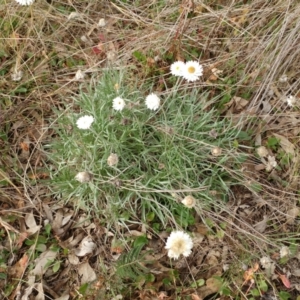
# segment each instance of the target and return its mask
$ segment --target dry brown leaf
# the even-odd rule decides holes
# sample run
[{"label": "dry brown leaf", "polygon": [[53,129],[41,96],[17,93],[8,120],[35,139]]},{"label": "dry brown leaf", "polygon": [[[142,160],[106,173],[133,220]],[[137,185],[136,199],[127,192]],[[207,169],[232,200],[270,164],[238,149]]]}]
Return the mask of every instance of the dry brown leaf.
[{"label": "dry brown leaf", "polygon": [[192,300],[203,300],[203,298],[198,296],[199,295],[193,294],[191,296]]},{"label": "dry brown leaf", "polygon": [[88,262],[84,262],[78,266],[78,273],[81,279],[81,284],[82,284],[86,283],[91,282],[97,279],[96,274],[89,264]]},{"label": "dry brown leaf", "polygon": [[95,244],[90,236],[86,236],[81,242],[78,248],[78,249],[75,250],[75,254],[78,256],[84,256],[93,252],[96,247],[96,244]]},{"label": "dry brown leaf", "polygon": [[26,289],[22,297],[21,296],[21,300],[27,300],[32,299],[32,297],[28,297],[31,296],[32,292],[38,292],[34,299],[37,300],[44,300],[45,298],[45,297],[43,289],[42,283],[36,283],[33,285],[31,285],[27,288]]},{"label": "dry brown leaf", "polygon": [[205,236],[208,232],[209,231],[207,226],[203,224],[196,224],[196,228],[197,234],[198,232],[201,236]]},{"label": "dry brown leaf", "polygon": [[50,250],[46,250],[48,251],[42,253],[35,261],[36,264],[34,269],[32,270],[31,274],[40,276],[44,274],[49,266],[49,261],[54,261],[58,253],[54,251]]},{"label": "dry brown leaf", "polygon": [[20,279],[25,271],[28,263],[29,258],[27,254],[24,254],[21,259],[17,262],[16,262],[14,266],[13,265],[9,271],[9,275],[13,278]]},{"label": "dry brown leaf", "polygon": [[34,234],[40,230],[42,226],[41,225],[37,225],[35,226],[30,228],[26,230],[26,232],[28,235],[29,236]]},{"label": "dry brown leaf", "polygon": [[70,212],[65,215],[64,216],[62,222],[62,226],[64,226],[70,221],[74,214],[73,212]]},{"label": "dry brown leaf", "polygon": [[287,224],[291,224],[290,225],[294,224],[295,218],[299,215],[300,211],[300,209],[297,207],[295,207],[287,211]]},{"label": "dry brown leaf", "polygon": [[68,300],[70,297],[70,295],[64,295],[58,298],[55,299],[57,300]]},{"label": "dry brown leaf", "polygon": [[295,269],[292,271],[292,275],[297,276],[295,277],[300,277],[300,269],[298,268],[299,269]]},{"label": "dry brown leaf", "polygon": [[252,280],[254,278],[254,274],[259,268],[259,264],[257,263],[256,262],[253,268],[249,268],[248,271],[247,269],[243,275],[243,277],[246,282]]},{"label": "dry brown leaf", "polygon": [[35,227],[37,225],[34,217],[33,212],[29,212],[31,213],[27,213],[25,216],[25,222],[28,228]]},{"label": "dry brown leaf", "polygon": [[222,287],[222,282],[218,279],[213,277],[206,280],[206,287],[210,289],[212,294],[213,293],[218,292],[221,287]]},{"label": "dry brown leaf", "polygon": [[29,143],[28,143],[24,141],[25,142],[21,142],[20,144],[20,148],[24,151],[28,152],[29,150]]},{"label": "dry brown leaf", "polygon": [[219,264],[218,259],[214,254],[208,254],[206,261],[207,261],[208,265],[213,266],[217,266]]},{"label": "dry brown leaf", "polygon": [[136,230],[130,230],[129,232],[124,235],[129,236],[140,236],[144,235],[144,233],[140,231]]},{"label": "dry brown leaf", "polygon": [[235,108],[238,110],[240,110],[244,108],[244,107],[248,105],[249,101],[240,97],[234,96],[233,99],[235,104]]},{"label": "dry brown leaf", "polygon": [[258,232],[263,233],[265,230],[267,226],[267,223],[269,220],[268,216],[264,215],[263,218],[263,220],[255,224],[254,227]]},{"label": "dry brown leaf", "polygon": [[261,111],[263,114],[267,114],[271,111],[272,107],[270,103],[268,102],[270,101],[264,100],[266,101],[262,101],[261,103],[263,106],[261,110]]},{"label": "dry brown leaf", "polygon": [[82,240],[85,234],[86,233],[83,232],[79,233],[74,239],[74,236],[71,236],[66,240],[62,243],[64,247],[69,248],[67,249],[73,248]]},{"label": "dry brown leaf", "polygon": [[75,254],[71,253],[68,255],[68,259],[70,263],[70,264],[74,265],[78,265],[80,262],[79,258],[75,255]]},{"label": "dry brown leaf", "polygon": [[167,292],[160,291],[162,292],[159,292],[158,296],[157,296],[159,300],[163,300],[164,299],[169,298],[166,293]]},{"label": "dry brown leaf", "polygon": [[43,209],[47,218],[50,222],[51,224],[53,221],[53,216],[52,212],[50,208],[47,204],[42,204]]},{"label": "dry brown leaf", "polygon": [[55,218],[52,224],[52,228],[56,235],[59,235],[63,233],[64,231],[63,227],[62,229],[63,214],[63,210],[62,209],[58,209],[60,210],[57,210]]},{"label": "dry brown leaf", "polygon": [[256,166],[255,164],[255,169],[256,171],[260,171],[266,169],[266,168],[265,164],[257,164]]},{"label": "dry brown leaf", "polygon": [[283,274],[279,274],[279,277],[286,288],[291,288],[291,284],[289,280],[286,275]]}]

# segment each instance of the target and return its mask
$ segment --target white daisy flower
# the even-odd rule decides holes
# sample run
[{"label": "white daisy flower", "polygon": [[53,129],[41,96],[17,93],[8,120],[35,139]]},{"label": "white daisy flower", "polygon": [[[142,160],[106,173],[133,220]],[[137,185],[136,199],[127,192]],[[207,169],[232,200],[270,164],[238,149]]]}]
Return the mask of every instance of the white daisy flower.
[{"label": "white daisy flower", "polygon": [[13,81],[19,81],[21,80],[23,76],[23,72],[21,70],[19,71],[15,70],[11,75],[12,82]]},{"label": "white daisy flower", "polygon": [[21,5],[30,5],[35,1],[33,0],[16,0],[17,3]]},{"label": "white daisy flower", "polygon": [[211,154],[216,157],[220,156],[222,153],[222,149],[219,147],[215,147],[211,149]]},{"label": "white daisy flower", "polygon": [[195,198],[193,196],[189,195],[185,197],[181,202],[182,203],[187,207],[189,208],[193,208],[195,206],[196,202]]},{"label": "white daisy flower", "polygon": [[104,27],[106,24],[106,22],[104,18],[101,18],[98,23],[98,27]]},{"label": "white daisy flower", "polygon": [[122,111],[125,106],[125,102],[124,99],[123,99],[120,97],[115,97],[117,98],[113,99],[113,109],[115,109],[117,111]]},{"label": "white daisy flower", "polygon": [[194,81],[198,80],[201,75],[202,77],[203,71],[203,67],[196,61],[187,61],[185,65],[182,76],[188,81]]},{"label": "white daisy flower", "polygon": [[291,107],[293,107],[296,103],[297,100],[296,97],[295,97],[291,95],[287,97],[286,97],[285,101],[286,101],[288,106]]},{"label": "white daisy flower", "polygon": [[183,75],[183,71],[185,67],[185,63],[181,61],[177,61],[173,63],[170,68],[171,72],[172,75],[177,76],[181,76]]},{"label": "white daisy flower", "polygon": [[75,77],[75,80],[79,80],[84,79],[85,75],[85,73],[83,71],[79,70],[76,72],[74,79]]},{"label": "white daisy flower", "polygon": [[285,246],[282,246],[280,250],[280,258],[287,257],[285,256],[289,256],[291,255],[291,251],[290,251],[289,247]]},{"label": "white daisy flower", "polygon": [[274,261],[272,261],[269,257],[265,256],[267,257],[263,257],[260,259],[260,263],[262,267],[266,270],[268,274],[273,275],[275,271],[275,265]]},{"label": "white daisy flower", "polygon": [[89,173],[85,171],[81,172],[79,172],[75,177],[75,179],[81,183],[85,183],[91,181],[92,179],[92,174]]},{"label": "white daisy flower", "polygon": [[279,78],[279,82],[282,83],[287,83],[288,81],[288,76],[285,74],[284,74]]},{"label": "white daisy flower", "polygon": [[159,108],[160,104],[160,98],[155,94],[153,93],[149,95],[146,98],[145,103],[148,109],[153,110],[157,110]]},{"label": "white daisy flower", "polygon": [[89,129],[94,120],[94,117],[92,116],[83,116],[79,118],[76,123],[78,128],[81,129]]},{"label": "white daisy flower", "polygon": [[266,171],[270,172],[272,169],[277,167],[277,163],[275,157],[273,156],[268,155],[268,162],[266,164]]},{"label": "white daisy flower", "polygon": [[168,256],[171,258],[178,259],[181,254],[186,257],[190,255],[192,250],[193,244],[191,237],[186,233],[181,231],[175,231],[171,233],[172,234],[168,237],[165,248],[168,249]]}]

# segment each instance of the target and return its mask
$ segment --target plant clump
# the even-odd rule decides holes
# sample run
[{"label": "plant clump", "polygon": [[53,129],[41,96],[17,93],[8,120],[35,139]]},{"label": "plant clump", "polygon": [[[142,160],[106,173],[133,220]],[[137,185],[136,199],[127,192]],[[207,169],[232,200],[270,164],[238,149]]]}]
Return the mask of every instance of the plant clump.
[{"label": "plant clump", "polygon": [[[202,205],[209,205],[215,201],[210,192],[212,190],[224,195],[228,194],[230,184],[236,182],[238,172],[230,173],[230,165],[238,166],[243,159],[236,149],[236,141],[240,132],[228,119],[217,116],[213,109],[205,109],[207,95],[194,89],[179,90],[177,85],[162,95],[155,92],[150,92],[147,86],[134,87],[128,88],[119,73],[108,71],[101,77],[100,82],[74,100],[79,110],[67,110],[58,121],[56,128],[59,138],[50,145],[49,154],[55,167],[51,175],[53,192],[63,201],[73,201],[77,207],[102,215],[105,211],[105,217],[110,220],[122,218],[118,211],[128,211],[128,218],[136,218],[146,221],[148,213],[154,213],[156,219],[165,227],[169,222],[175,226],[187,226],[193,224],[193,211],[188,209],[195,206],[193,199],[203,199]],[[177,193],[183,201],[174,201],[172,193]],[[216,132],[215,136],[210,135],[211,130]],[[85,174],[93,174],[93,181],[90,176]],[[196,197],[189,196],[190,192]]]}]

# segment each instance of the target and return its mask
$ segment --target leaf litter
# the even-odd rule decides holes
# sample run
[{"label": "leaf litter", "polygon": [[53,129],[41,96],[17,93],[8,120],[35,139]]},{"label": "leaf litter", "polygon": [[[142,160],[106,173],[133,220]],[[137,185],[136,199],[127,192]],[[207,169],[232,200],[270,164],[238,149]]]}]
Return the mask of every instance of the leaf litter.
[{"label": "leaf litter", "polygon": [[[106,266],[118,259],[128,245],[124,243],[118,244],[119,236],[87,219],[82,211],[75,213],[71,207],[56,207],[56,199],[47,199],[44,192],[34,193],[38,190],[28,184],[29,191],[25,192],[25,198],[35,199],[36,195],[43,196],[42,210],[32,210],[31,206],[23,208],[24,199],[20,199],[20,203],[11,209],[20,209],[17,213],[18,219],[1,218],[1,227],[5,231],[4,235],[8,242],[4,243],[5,249],[16,243],[19,252],[8,264],[8,276],[26,280],[26,272],[30,273],[28,266],[31,262],[31,272],[37,277],[43,277],[44,283],[28,281],[31,285],[23,289],[22,299],[28,299],[34,291],[35,299],[44,299],[46,290],[55,299],[68,299],[70,295],[55,295],[44,281],[50,281],[53,290],[59,280],[63,284],[55,290],[59,292],[67,288],[67,280],[73,280],[76,292],[82,284],[95,280],[103,283],[97,276],[100,272],[93,259],[97,257],[106,259]],[[131,61],[131,49],[148,43],[147,35],[138,38],[129,36],[129,42],[119,41],[114,31],[121,31],[117,26],[119,22],[126,26],[131,24],[129,20],[121,20],[122,12],[128,17],[133,18],[134,25],[145,26],[149,20],[148,16],[143,22],[144,11],[129,10],[117,5],[117,12],[103,22],[101,15],[95,16],[93,22],[95,26],[88,27],[84,22],[78,23],[77,18],[89,20],[78,6],[79,13],[67,13],[55,16],[58,20],[63,16],[62,25],[67,18],[69,23],[64,27],[63,41],[53,45],[53,49],[43,49],[50,61],[51,51],[56,51],[56,57],[64,61],[65,68],[57,71],[47,60],[47,67],[35,73],[37,85],[44,86],[42,75],[55,73],[55,83],[65,87],[52,91],[48,90],[43,94],[32,93],[31,100],[38,95],[45,99],[42,110],[37,109],[35,104],[28,105],[21,95],[13,96],[13,107],[16,111],[11,130],[13,140],[18,158],[21,162],[21,170],[33,171],[29,178],[39,181],[44,170],[39,166],[44,157],[37,145],[52,138],[41,129],[47,126],[43,120],[43,114],[48,112],[46,102],[52,103],[56,101],[55,96],[62,92],[62,96],[69,96],[78,92],[72,80],[67,80],[67,74],[76,74],[77,67],[65,59],[74,55],[74,48],[66,46],[74,44],[70,37],[73,33],[80,41],[80,36],[86,36],[87,44],[81,43],[76,54],[82,51],[81,55],[89,67],[99,68],[98,60],[106,58],[113,61],[124,52],[124,64]],[[267,235],[271,232],[273,220],[278,219],[278,232],[282,231],[288,233],[296,227],[299,209],[290,190],[282,190],[278,196],[266,188],[265,194],[254,193],[247,198],[242,191],[234,190],[234,196],[229,202],[234,213],[223,211],[216,217],[205,211],[206,216],[214,220],[215,226],[211,227],[201,221],[191,230],[195,232],[194,239],[197,246],[194,257],[188,260],[188,265],[184,260],[176,262],[176,267],[180,272],[182,283],[187,279],[181,274],[187,274],[190,266],[194,276],[203,278],[205,285],[196,289],[185,288],[184,295],[190,295],[194,299],[201,299],[220,290],[220,282],[212,276],[220,276],[223,272],[222,265],[231,263],[230,255],[243,245],[233,244],[238,238],[238,230],[252,231]],[[292,80],[295,75],[289,76],[281,83],[289,85],[278,85],[270,99],[261,99],[261,106],[254,111],[267,125],[261,130],[261,145],[267,145],[269,136],[275,136],[279,141],[279,145],[286,154],[291,154],[294,164],[298,155],[298,146],[294,141],[299,132],[297,112],[285,114],[282,105],[288,105],[277,99],[284,99],[284,88],[294,84]],[[69,253],[65,256],[51,249],[50,242],[45,245],[46,249],[34,259],[23,253],[24,249],[34,251],[35,246],[26,247],[26,241],[42,234],[46,224],[51,226],[50,231],[59,246]],[[174,268],[165,257],[163,242],[165,237],[159,237],[151,231],[152,238],[150,250],[160,252],[154,256],[153,273],[160,273],[166,276]],[[242,113],[251,116],[250,99],[236,93],[225,106],[224,113],[240,117]],[[244,27],[251,15],[248,7],[231,13],[228,20],[234,35],[238,37],[240,27]],[[209,65],[210,72],[209,81],[223,83],[229,74],[220,62]],[[275,258],[269,267],[258,266],[270,271],[270,275],[279,277],[286,289],[297,286],[286,274],[276,272],[275,264],[280,262]],[[195,14],[201,21],[213,8],[213,4],[195,8]],[[13,173],[0,169],[3,173],[18,190],[17,195],[24,195],[23,186],[16,183]],[[151,298],[165,299],[172,293],[172,289],[163,287],[163,291],[153,292]],[[266,184],[266,174],[263,168],[254,168],[251,175],[259,177],[262,184]],[[65,267],[56,279],[53,269],[55,259],[61,260]],[[128,238],[141,236],[146,232],[139,227],[124,233]],[[16,77],[12,79],[18,83],[25,81],[25,75],[14,67]],[[222,20],[215,34],[226,32],[227,21]],[[17,47],[20,43],[19,33],[15,33],[17,38],[10,39],[10,47]],[[256,265],[248,267],[248,278],[253,277],[258,270]],[[299,276],[299,269],[288,263],[286,269],[291,269],[294,276]],[[252,78],[254,82],[261,73],[258,69],[253,68]],[[272,176],[285,177],[284,173],[279,170],[272,170]],[[193,22],[190,27],[185,28],[187,37],[195,28]],[[157,290],[162,287],[163,276],[156,282]],[[237,49],[234,38],[230,44],[231,52]],[[227,228],[220,230],[223,220],[228,220]],[[146,291],[139,299],[146,299],[152,293]],[[96,46],[99,52],[95,57],[90,56],[93,50]],[[276,150],[268,150],[270,155],[277,155]],[[85,80],[80,73],[75,80]],[[58,25],[57,37],[63,32]],[[9,109],[5,114],[6,118],[13,112]],[[211,37],[214,32],[209,29],[207,36]],[[95,232],[100,232],[99,237],[94,240]],[[187,6],[192,8],[192,2],[188,0]],[[112,252],[117,252],[117,256],[113,259]],[[39,49],[38,45],[32,45],[33,49]],[[261,241],[260,247],[265,248],[265,244]],[[252,50],[249,45],[245,53]],[[102,32],[95,31],[100,26]],[[37,58],[43,54],[36,52]],[[39,201],[29,203],[34,203],[39,207]],[[99,240],[104,245],[101,250]],[[76,270],[70,265],[79,266]],[[12,160],[7,157],[6,164]],[[261,23],[268,22],[266,17]],[[297,261],[299,266],[299,258],[292,258]],[[206,30],[204,21],[202,30]],[[275,216],[276,211],[282,212]],[[281,113],[275,114],[275,109]],[[30,110],[36,113],[26,113]],[[147,47],[140,46],[142,50]],[[259,210],[254,209],[259,205]],[[261,197],[258,202],[257,196]],[[212,46],[215,41],[213,37]]]}]

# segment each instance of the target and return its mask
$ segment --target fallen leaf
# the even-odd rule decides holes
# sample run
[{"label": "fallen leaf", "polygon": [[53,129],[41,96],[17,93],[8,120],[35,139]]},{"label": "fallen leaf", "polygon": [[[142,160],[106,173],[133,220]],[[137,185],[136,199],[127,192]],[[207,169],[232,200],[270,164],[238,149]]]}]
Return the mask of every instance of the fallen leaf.
[{"label": "fallen leaf", "polygon": [[47,251],[42,253],[35,261],[36,264],[34,269],[32,270],[31,274],[34,275],[38,275],[40,276],[44,274],[49,266],[49,262],[50,262],[54,261],[58,253],[51,250],[47,250]]},{"label": "fallen leaf", "polygon": [[263,107],[262,107],[261,111],[262,113],[267,114],[271,111],[272,107],[270,103],[268,103],[270,102],[266,100],[261,102]]},{"label": "fallen leaf", "polygon": [[279,277],[286,288],[291,288],[291,285],[289,279],[285,276],[287,275],[281,274],[279,274]]},{"label": "fallen leaf", "polygon": [[210,289],[212,294],[213,293],[218,292],[221,287],[222,287],[222,283],[221,280],[220,280],[216,278],[213,277],[206,280],[206,287]]},{"label": "fallen leaf", "polygon": [[95,273],[93,269],[91,267],[88,262],[84,262],[78,266],[78,273],[81,279],[81,284],[82,284],[94,281],[97,278]]},{"label": "fallen leaf", "polygon": [[235,104],[235,108],[236,110],[240,110],[244,108],[244,107],[248,105],[249,101],[240,97],[234,96],[233,99]]},{"label": "fallen leaf", "polygon": [[24,151],[28,152],[29,150],[29,143],[25,142],[21,142],[20,144],[20,148]]},{"label": "fallen leaf", "polygon": [[299,268],[294,270],[293,269],[292,275],[297,276],[295,277],[300,277],[300,269]]},{"label": "fallen leaf", "polygon": [[202,296],[201,298],[197,295],[196,294],[192,294],[191,296],[192,300],[203,300]]},{"label": "fallen leaf", "polygon": [[40,173],[32,174],[34,173],[28,174],[28,178],[33,179],[31,180],[41,179],[45,179],[49,178],[49,174],[48,174],[44,172]]},{"label": "fallen leaf", "polygon": [[55,234],[58,235],[62,234],[64,231],[62,224],[63,218],[63,211],[64,210],[60,209],[58,210],[57,210],[55,218],[52,224],[52,228]]},{"label": "fallen leaf", "polygon": [[299,215],[300,209],[297,207],[295,207],[287,211],[287,224],[291,224],[290,225],[294,224],[295,218]]},{"label": "fallen leaf", "polygon": [[39,231],[42,226],[41,225],[37,225],[33,227],[26,230],[26,232],[28,235],[29,236],[34,234]]},{"label": "fallen leaf", "polygon": [[263,233],[265,230],[267,226],[267,223],[269,220],[268,216],[264,215],[263,218],[263,220],[255,224],[254,227],[258,232]]},{"label": "fallen leaf", "polygon": [[66,295],[62,296],[58,298],[55,299],[57,300],[68,300],[70,297],[70,295]]},{"label": "fallen leaf", "polygon": [[21,299],[22,300],[27,300],[32,299],[32,297],[28,298],[32,293],[33,291],[36,295],[36,292],[38,292],[34,299],[37,300],[44,300],[45,298],[44,292],[43,289],[42,283],[35,283],[35,284],[30,286],[27,288],[26,289]]},{"label": "fallen leaf", "polygon": [[62,226],[64,226],[70,221],[74,214],[73,212],[68,212],[70,213],[65,214],[62,221]]},{"label": "fallen leaf", "polygon": [[69,259],[70,264],[74,265],[78,265],[80,262],[79,258],[74,254],[70,253],[68,256],[68,261]]},{"label": "fallen leaf", "polygon": [[161,291],[160,293],[159,291],[158,298],[160,300],[162,300],[169,297],[167,296],[166,292]]},{"label": "fallen leaf", "polygon": [[13,265],[9,271],[9,275],[14,278],[18,279],[22,278],[22,276],[24,273],[26,269],[28,262],[29,257],[28,256],[27,254],[24,254],[20,260]]},{"label": "fallen leaf", "polygon": [[214,253],[209,253],[207,256],[206,260],[208,264],[208,265],[213,266],[217,266],[219,264],[218,259]]},{"label": "fallen leaf", "polygon": [[250,269],[246,270],[243,276],[243,277],[246,282],[252,280],[254,276],[254,274],[259,268],[259,264],[257,263],[256,262],[253,268],[248,268]]},{"label": "fallen leaf", "polygon": [[96,244],[93,242],[91,237],[89,235],[82,240],[80,245],[79,245],[78,249],[75,250],[75,254],[78,256],[84,256],[93,252],[93,251],[96,247]]}]

